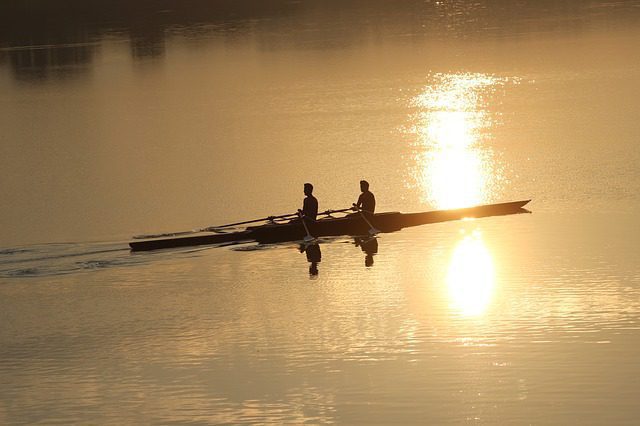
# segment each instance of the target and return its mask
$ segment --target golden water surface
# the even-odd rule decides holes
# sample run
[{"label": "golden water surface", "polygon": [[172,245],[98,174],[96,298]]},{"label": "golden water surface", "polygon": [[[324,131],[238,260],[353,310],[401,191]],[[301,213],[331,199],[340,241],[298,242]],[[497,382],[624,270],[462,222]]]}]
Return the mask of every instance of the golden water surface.
[{"label": "golden water surface", "polygon": [[[507,424],[634,424],[638,417],[640,325],[639,212],[640,9],[636,1],[480,2],[452,1],[215,2],[167,2],[161,9],[147,2],[70,2],[64,10],[49,2],[0,4],[0,325],[0,424],[257,423],[421,424],[472,423]],[[303,182],[313,182],[321,210],[345,208],[357,199],[360,179],[369,180],[379,211],[426,211],[532,198],[532,214],[469,220],[418,227],[378,236],[374,243],[346,237],[320,240],[321,262],[310,263],[298,243],[191,248],[132,254],[125,243],[135,234],[186,230],[295,211],[301,206]]]}]

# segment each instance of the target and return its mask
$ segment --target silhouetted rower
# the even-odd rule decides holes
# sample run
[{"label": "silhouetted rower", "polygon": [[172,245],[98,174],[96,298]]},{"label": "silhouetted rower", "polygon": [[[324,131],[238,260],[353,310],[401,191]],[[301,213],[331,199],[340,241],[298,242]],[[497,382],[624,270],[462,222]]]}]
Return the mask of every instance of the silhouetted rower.
[{"label": "silhouetted rower", "polygon": [[374,194],[369,191],[369,183],[365,180],[361,180],[360,185],[361,193],[355,206],[362,210],[365,213],[369,215],[373,215],[375,211],[375,207],[376,203]]},{"label": "silhouetted rower", "polygon": [[303,202],[303,207],[301,211],[304,217],[305,218],[312,221],[315,221],[318,213],[318,202],[316,198],[312,195],[313,189],[313,185],[310,183],[304,183],[304,193],[306,197]]}]

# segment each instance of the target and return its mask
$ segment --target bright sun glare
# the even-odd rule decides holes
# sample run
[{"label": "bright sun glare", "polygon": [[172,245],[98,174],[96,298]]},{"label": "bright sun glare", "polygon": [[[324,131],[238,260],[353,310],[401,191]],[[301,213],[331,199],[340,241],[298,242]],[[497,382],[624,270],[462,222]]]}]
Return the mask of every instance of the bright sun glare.
[{"label": "bright sun glare", "polygon": [[414,100],[414,105],[419,109],[415,131],[418,135],[419,151],[417,157],[418,167],[416,171],[416,178],[426,201],[435,207],[444,209],[462,207],[480,204],[489,198],[489,194],[499,179],[497,167],[492,159],[492,152],[490,148],[482,145],[488,129],[493,125],[490,114],[486,110],[485,97],[499,85],[504,84],[504,80],[484,74],[435,75],[435,84],[426,87]]},{"label": "bright sun glare", "polygon": [[495,276],[492,257],[483,240],[480,233],[477,231],[464,237],[457,245],[452,256],[447,275],[447,284],[452,306],[464,316],[477,316],[483,314],[491,300],[495,282]]}]

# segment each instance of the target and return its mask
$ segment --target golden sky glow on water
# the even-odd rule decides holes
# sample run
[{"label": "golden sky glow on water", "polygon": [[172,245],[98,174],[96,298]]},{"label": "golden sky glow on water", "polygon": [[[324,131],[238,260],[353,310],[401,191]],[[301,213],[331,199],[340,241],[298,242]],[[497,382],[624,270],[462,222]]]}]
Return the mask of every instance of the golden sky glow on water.
[{"label": "golden sky glow on water", "polygon": [[491,254],[483,240],[480,232],[476,231],[464,236],[457,244],[451,256],[447,276],[447,286],[452,307],[463,316],[477,316],[483,314],[490,303],[495,285],[495,275],[493,261]]},{"label": "golden sky glow on water", "polygon": [[413,129],[417,137],[418,151],[416,155],[417,166],[413,176],[421,190],[424,200],[434,207],[444,209],[468,206],[485,203],[491,198],[491,192],[496,190],[501,179],[499,166],[496,162],[491,148],[485,144],[490,137],[491,129],[495,124],[489,111],[486,98],[499,86],[504,84],[506,80],[483,74],[459,74],[437,75],[433,84],[425,87],[419,95],[414,98],[413,103],[418,109]]}]

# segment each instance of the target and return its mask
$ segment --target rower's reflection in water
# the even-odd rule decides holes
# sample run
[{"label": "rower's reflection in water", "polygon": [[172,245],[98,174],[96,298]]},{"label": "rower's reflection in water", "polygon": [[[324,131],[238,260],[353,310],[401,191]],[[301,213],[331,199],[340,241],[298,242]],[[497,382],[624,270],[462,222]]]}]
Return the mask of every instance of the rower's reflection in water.
[{"label": "rower's reflection in water", "polygon": [[373,237],[355,237],[354,242],[355,245],[360,247],[365,254],[365,267],[372,267],[374,263],[374,255],[378,253],[378,242],[377,238]]},{"label": "rower's reflection in water", "polygon": [[307,260],[310,264],[309,269],[309,275],[312,277],[316,277],[319,273],[318,269],[318,265],[321,261],[321,252],[319,244],[315,243],[311,244],[300,244],[300,253],[306,253]]}]

